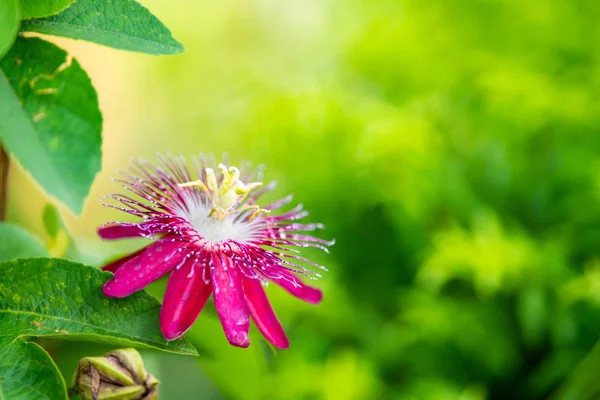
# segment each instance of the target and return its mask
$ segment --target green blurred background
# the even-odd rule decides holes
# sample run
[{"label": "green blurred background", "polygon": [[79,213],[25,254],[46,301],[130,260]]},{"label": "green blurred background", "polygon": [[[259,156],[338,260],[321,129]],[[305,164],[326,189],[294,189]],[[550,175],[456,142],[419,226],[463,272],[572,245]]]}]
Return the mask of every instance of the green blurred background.
[{"label": "green blurred background", "polygon": [[[270,286],[269,295],[292,343],[290,349],[273,353],[253,328],[253,345],[246,351],[228,346],[211,304],[186,336],[201,349],[201,358],[144,353],[148,369],[162,379],[162,399],[563,399],[600,399],[600,182],[600,3],[595,0],[451,0],[426,2],[414,0],[227,0],[215,2],[149,0],[141,2],[169,26],[188,51],[181,56],[149,57],[72,41],[51,39],[72,52],[89,73],[97,89],[105,121],[103,165],[81,217],[59,208],[79,252],[72,257],[95,264],[143,245],[142,241],[101,242],[95,235],[96,226],[124,216],[99,204],[98,198],[121,188],[108,180],[134,156],[154,160],[156,151],[188,155],[229,152],[232,161],[248,160],[268,165],[266,177],[278,180],[277,196],[293,192],[312,214],[308,219],[326,224],[322,237],[338,239],[330,255],[311,251],[308,255],[331,270],[316,284],[325,291],[325,302],[314,308]],[[47,199],[18,165],[10,173],[9,218],[44,237],[40,216]],[[83,344],[59,342],[48,344],[65,374],[70,375],[78,357],[106,349]],[[165,282],[158,282],[150,290],[159,297]]]}]

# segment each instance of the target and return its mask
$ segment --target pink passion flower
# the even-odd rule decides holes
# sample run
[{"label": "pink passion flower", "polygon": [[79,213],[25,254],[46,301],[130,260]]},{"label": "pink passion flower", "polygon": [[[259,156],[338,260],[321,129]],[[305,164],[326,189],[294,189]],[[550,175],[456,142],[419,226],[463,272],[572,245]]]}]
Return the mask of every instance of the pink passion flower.
[{"label": "pink passion flower", "polygon": [[296,222],[309,214],[299,206],[277,215],[273,212],[293,201],[291,195],[262,207],[257,202],[261,196],[275,187],[274,182],[263,186],[261,169],[238,168],[221,163],[209,162],[202,156],[194,157],[191,169],[183,158],[159,157],[160,163],[155,166],[143,161],[135,161],[118,181],[135,196],[116,194],[107,197],[114,201],[104,204],[141,218],[140,223],[112,222],[99,227],[99,235],[105,239],[144,237],[155,241],[149,245],[102,268],[115,273],[102,290],[107,297],[126,297],[166,274],[170,273],[160,313],[160,324],[163,335],[168,340],[178,339],[190,328],[212,294],[218,315],[228,341],[234,346],[247,347],[250,343],[248,336],[251,317],[263,336],[277,348],[288,348],[289,341],[269,302],[264,289],[268,282],[273,282],[299,299],[316,305],[322,298],[321,291],[305,284],[298,276],[315,279],[320,275],[300,264],[326,269],[299,255],[301,248],[314,247],[325,250],[334,243],[301,233],[324,228],[320,223],[305,224]]}]

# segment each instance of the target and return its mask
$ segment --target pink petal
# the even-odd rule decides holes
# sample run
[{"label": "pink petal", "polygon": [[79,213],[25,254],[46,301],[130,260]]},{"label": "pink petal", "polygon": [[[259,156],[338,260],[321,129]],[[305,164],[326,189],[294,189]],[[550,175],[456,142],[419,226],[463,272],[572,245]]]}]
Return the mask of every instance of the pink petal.
[{"label": "pink petal", "polygon": [[250,343],[248,336],[250,324],[249,315],[243,291],[240,271],[232,262],[230,258],[219,254],[213,254],[213,267],[211,271],[213,287],[213,297],[218,314],[226,336],[230,344],[240,347],[248,347]]},{"label": "pink petal", "polygon": [[104,294],[109,297],[125,297],[144,288],[150,283],[158,279],[168,272],[182,261],[186,251],[178,251],[184,247],[183,242],[159,241],[147,247],[139,256],[126,262],[119,268],[115,272],[114,277],[105,283],[103,289]]},{"label": "pink petal", "polygon": [[138,224],[126,225],[112,224],[107,224],[98,228],[98,235],[104,239],[119,239],[124,238],[139,237],[146,233],[142,230]]},{"label": "pink petal", "polygon": [[254,279],[243,277],[243,283],[244,293],[250,313],[256,325],[265,338],[275,346],[284,349],[289,347],[289,342],[282,326],[274,312],[259,279]]},{"label": "pink petal", "polygon": [[212,286],[203,281],[201,266],[194,260],[187,262],[179,268],[174,269],[170,275],[160,313],[160,324],[162,333],[167,340],[173,340],[182,336],[192,325],[202,310],[208,299],[212,291]]},{"label": "pink petal", "polygon": [[323,296],[320,290],[307,285],[291,273],[280,270],[279,273],[285,277],[278,279],[272,279],[272,281],[280,286],[294,296],[307,302],[313,304],[317,304],[321,302]]},{"label": "pink petal", "polygon": [[128,255],[111,262],[105,265],[101,268],[104,271],[113,272],[113,273],[122,265],[126,262],[136,257],[146,250],[148,246],[143,248]]}]

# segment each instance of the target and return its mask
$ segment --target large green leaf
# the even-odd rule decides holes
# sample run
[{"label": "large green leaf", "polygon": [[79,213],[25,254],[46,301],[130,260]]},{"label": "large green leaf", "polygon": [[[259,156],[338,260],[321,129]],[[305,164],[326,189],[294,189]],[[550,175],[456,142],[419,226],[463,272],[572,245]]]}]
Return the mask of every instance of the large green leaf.
[{"label": "large green leaf", "polygon": [[184,52],[183,46],[171,36],[171,32],[154,16],[145,7],[133,0],[79,0],[69,8],[57,15],[41,19],[24,21],[20,30],[36,32],[85,40],[120,49],[153,54],[172,54]]},{"label": "large green leaf", "polygon": [[18,38],[12,48],[0,62],[0,140],[46,191],[60,200],[77,213],[81,211],[84,200],[101,165],[101,140],[102,118],[98,106],[97,96],[89,78],[77,62],[61,49],[52,44],[37,38]]},{"label": "large green leaf", "polygon": [[168,342],[163,338],[158,324],[160,304],[151,296],[143,291],[123,299],[109,299],[102,294],[101,287],[111,275],[96,268],[60,259],[41,258],[8,261],[0,264],[0,392],[8,399],[65,399],[64,383],[48,354],[38,346],[23,340],[29,337],[60,337],[76,340],[86,340],[107,343],[122,347],[153,348],[175,353],[193,355],[198,353],[186,340]]},{"label": "large green leaf", "polygon": [[4,222],[0,222],[0,262],[18,258],[47,256],[48,252],[43,243],[29,232],[17,225]]},{"label": "large green leaf", "polygon": [[20,16],[19,0],[0,0],[0,59],[8,51],[15,39],[18,31]]},{"label": "large green leaf", "polygon": [[75,0],[20,0],[22,9],[22,18],[25,19],[43,17],[55,14],[63,10],[69,6]]},{"label": "large green leaf", "polygon": [[53,361],[45,350],[35,343],[30,343],[19,339],[11,341],[0,335],[0,399],[15,400],[59,400],[67,398],[66,384]]}]

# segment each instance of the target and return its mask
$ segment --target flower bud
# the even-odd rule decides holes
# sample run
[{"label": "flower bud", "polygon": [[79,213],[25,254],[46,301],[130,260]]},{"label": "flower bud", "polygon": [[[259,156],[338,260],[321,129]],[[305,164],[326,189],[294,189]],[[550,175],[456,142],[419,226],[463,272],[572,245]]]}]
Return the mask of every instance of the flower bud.
[{"label": "flower bud", "polygon": [[85,357],[79,363],[74,375],[71,392],[74,395],[78,395],[84,400],[153,400],[158,399],[158,391],[157,386],[159,381],[147,372],[143,365],[143,361],[139,353],[132,348],[117,350],[100,357]]}]

